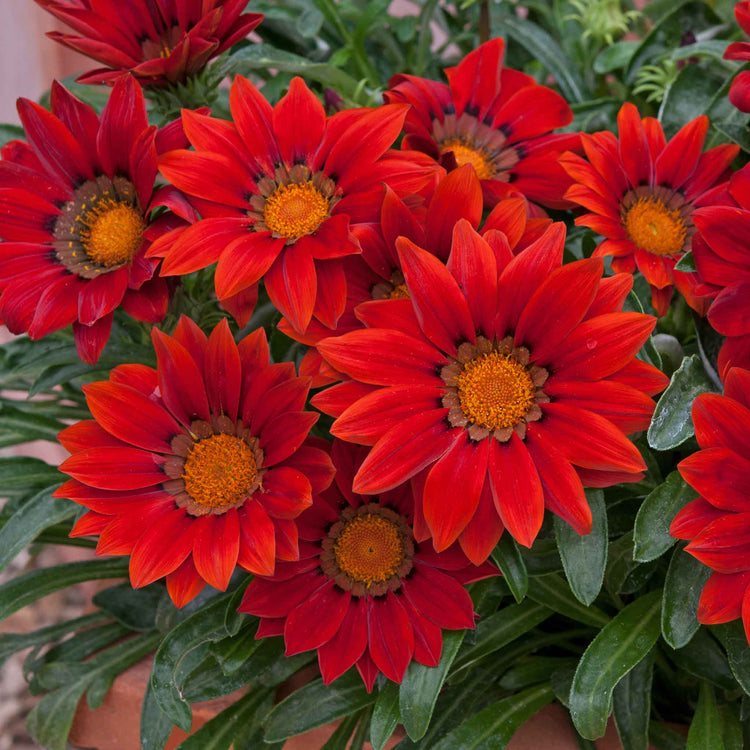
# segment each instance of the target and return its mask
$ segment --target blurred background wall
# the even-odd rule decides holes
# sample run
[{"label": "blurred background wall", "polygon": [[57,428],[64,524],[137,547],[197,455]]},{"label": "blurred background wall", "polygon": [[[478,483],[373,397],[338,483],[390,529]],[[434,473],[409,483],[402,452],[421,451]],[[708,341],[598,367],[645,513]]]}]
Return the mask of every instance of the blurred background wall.
[{"label": "blurred background wall", "polygon": [[87,67],[92,67],[84,57],[45,37],[45,31],[64,28],[55,18],[40,8],[31,0],[0,0],[0,122],[18,123],[15,102],[18,97],[23,96],[36,100],[50,85],[52,80],[81,72]]}]

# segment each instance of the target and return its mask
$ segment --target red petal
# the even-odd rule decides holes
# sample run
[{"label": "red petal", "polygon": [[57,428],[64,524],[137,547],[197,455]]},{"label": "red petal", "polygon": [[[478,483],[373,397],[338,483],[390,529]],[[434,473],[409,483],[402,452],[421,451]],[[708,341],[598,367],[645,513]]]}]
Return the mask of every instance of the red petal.
[{"label": "red petal", "polygon": [[750,570],[737,573],[728,574],[713,572],[705,584],[700,597],[697,614],[699,622],[712,625],[727,622],[739,618],[742,613],[742,601],[750,581]]},{"label": "red petal", "polygon": [[280,417],[259,436],[259,444],[264,453],[264,465],[270,467],[288,458],[301,446],[313,425],[318,421],[319,415],[311,412],[288,412]]},{"label": "red petal", "polygon": [[750,371],[738,368],[731,368],[725,378],[725,382],[724,395],[738,402],[748,409],[750,409]]},{"label": "red petal", "polygon": [[702,530],[715,520],[726,515],[726,512],[715,507],[702,498],[697,498],[681,509],[670,525],[670,534],[679,539],[691,539],[698,535]]},{"label": "red petal", "polygon": [[428,565],[415,561],[414,573],[402,583],[402,589],[406,597],[417,612],[443,628],[455,630],[468,628],[473,629],[474,625],[473,604],[467,591],[452,577]]},{"label": "red petal", "polygon": [[702,115],[685,124],[669,142],[655,161],[655,183],[659,185],[665,185],[674,190],[679,190],[692,175],[700,158],[709,124],[708,117]]},{"label": "red petal", "polygon": [[218,415],[223,414],[233,421],[237,418],[242,380],[242,366],[238,349],[231,334],[227,320],[223,319],[214,329],[209,337],[204,370],[204,376],[209,403],[212,413]]},{"label": "red petal", "polygon": [[238,348],[244,368],[256,367],[267,368],[270,363],[270,352],[264,328],[260,328],[244,337],[238,344]]},{"label": "red petal", "polygon": [[256,575],[272,575],[274,571],[276,554],[274,524],[260,504],[251,498],[242,507],[238,513],[240,524],[240,546],[237,560],[237,564]]},{"label": "red petal", "polygon": [[414,659],[418,662],[427,666],[437,666],[442,652],[442,630],[438,625],[423,617],[409,604],[408,600],[404,596],[402,603],[408,614],[411,622],[415,640]]},{"label": "red petal", "polygon": [[725,336],[742,336],[750,333],[750,281],[734,283],[722,290],[711,305],[708,315],[709,321],[714,328]]},{"label": "red petal", "polygon": [[351,591],[342,592],[332,580],[319,588],[297,607],[291,611],[287,618],[284,633],[286,647],[285,656],[291,656],[301,652],[318,648],[330,640],[339,630],[348,608],[351,597]]},{"label": "red petal", "polygon": [[437,409],[432,411],[413,416],[387,432],[374,446],[360,468],[354,480],[354,491],[360,494],[377,494],[393,488],[406,481],[444,454],[455,438],[455,430],[450,430],[445,421],[448,409]]},{"label": "red petal", "polygon": [[318,494],[329,487],[333,479],[335,471],[330,458],[327,452],[319,448],[308,445],[303,445],[290,460],[292,467],[302,472],[309,480],[314,494]]},{"label": "red petal", "polygon": [[272,302],[289,321],[293,328],[303,332],[310,322],[315,304],[317,280],[314,262],[309,252],[298,242],[283,251],[267,272],[265,280],[267,291]]},{"label": "red petal", "polygon": [[365,608],[366,602],[365,597],[351,600],[338,630],[335,635],[318,649],[318,656],[321,673],[325,684],[329,684],[353,666],[363,655],[367,646],[367,625]]},{"label": "red petal", "polygon": [[621,162],[626,172],[631,185],[634,188],[642,184],[651,184],[652,172],[652,160],[648,144],[638,111],[632,103],[625,103],[619,111],[617,118],[620,139],[619,152]]},{"label": "red petal", "polygon": [[69,453],[74,454],[90,448],[101,447],[127,447],[127,445],[106,431],[95,420],[82,420],[62,430],[57,437],[58,441]]},{"label": "red petal", "polygon": [[182,509],[177,509],[164,515],[147,528],[136,544],[131,554],[130,565],[130,580],[134,588],[143,587],[176,570],[191,553],[197,528],[194,518],[190,517]]},{"label": "red petal", "polygon": [[258,500],[269,515],[275,518],[290,520],[296,518],[303,511],[312,504],[312,494],[310,482],[301,472],[289,467],[277,467],[268,471],[264,477],[263,493],[258,496]]},{"label": "red petal", "polygon": [[750,486],[750,462],[728,448],[719,447],[704,449],[687,457],[677,465],[684,480],[714,506],[722,509],[736,511],[750,511],[750,496],[747,491]]},{"label": "red petal", "polygon": [[205,516],[197,520],[199,527],[193,547],[193,561],[198,572],[205,581],[215,588],[222,591],[226,590],[231,576],[236,566],[240,547],[240,526],[237,510],[233,508],[226,513],[214,516]]},{"label": "red petal", "polygon": [[60,465],[60,470],[72,476],[85,484],[103,489],[120,490],[138,489],[162,483],[166,478],[156,457],[150,453],[136,448],[98,447],[82,451],[69,458]]},{"label": "red petal", "polygon": [[282,160],[272,126],[273,111],[270,105],[255,86],[244,77],[238,75],[234,80],[230,93],[230,106],[233,120],[248,149],[257,162],[262,165],[269,174],[273,173],[274,167]]},{"label": "red petal", "polygon": [[[449,547],[464,530],[476,511],[487,472],[489,456],[489,439],[476,442],[470,439],[466,431],[462,430],[451,448],[432,466],[426,479],[422,500],[423,514],[432,536],[435,550],[439,552]],[[460,487],[460,492],[455,491]]]},{"label": "red petal", "polygon": [[276,554],[277,560],[286,562],[299,560],[300,556],[298,530],[295,522],[277,518],[274,521]]},{"label": "red petal", "polygon": [[198,573],[191,558],[187,558],[176,570],[168,574],[166,578],[167,590],[172,601],[177,608],[181,608],[191,601],[202,591],[205,586],[205,582]]},{"label": "red petal", "polygon": [[104,381],[82,386],[91,413],[103,428],[116,437],[139,448],[162,453],[171,453],[170,443],[173,437],[181,431],[180,426],[160,405],[140,392],[128,386]]},{"label": "red petal", "polygon": [[492,492],[496,507],[504,526],[518,542],[530,548],[542,524],[544,512],[544,497],[541,482],[532,458],[522,440],[514,433],[508,443],[502,444],[490,439],[489,474]]},{"label": "red petal", "polygon": [[409,616],[397,597],[392,591],[388,591],[385,597],[378,597],[367,600],[368,647],[373,661],[384,675],[395,682],[400,683],[411,660],[414,650],[414,635]]},{"label": "red petal", "polygon": [[296,607],[309,597],[328,580],[315,569],[282,581],[270,580],[257,577],[253,579],[247,588],[238,611],[251,614],[265,618],[280,618],[285,617]]},{"label": "red petal", "polygon": [[294,77],[291,82],[287,94],[281,98],[273,110],[273,126],[284,161],[289,165],[301,163],[310,163],[315,152],[319,146],[325,132],[326,118],[324,109],[317,97],[313,94],[300,77]]},{"label": "red petal", "polygon": [[747,567],[748,551],[750,547],[750,513],[727,513],[722,517],[712,522],[689,543],[685,549],[706,565],[719,572],[726,573],[734,573],[746,571]]},{"label": "red petal", "polygon": [[484,482],[478,505],[474,515],[460,536],[459,541],[460,547],[468,559],[475,565],[480,565],[486,561],[497,544],[504,530],[493,500],[489,478],[487,475]]},{"label": "red petal", "polygon": [[112,520],[112,515],[104,515],[91,511],[85,513],[78,519],[69,533],[70,538],[75,538],[85,536],[98,536],[109,524]]},{"label": "red petal", "polygon": [[249,232],[243,236],[237,237],[228,243],[219,257],[215,275],[216,295],[221,299],[229,298],[258,283],[268,271],[284,249],[285,238],[274,238],[267,232]]},{"label": "red petal", "polygon": [[[698,442],[701,448],[723,447],[738,453],[744,457],[750,457],[750,409],[727,397],[726,390],[728,390],[728,380],[724,398],[716,394],[702,394],[695,399],[692,408],[692,417]],[[750,375],[746,371],[732,370],[733,373]]]}]

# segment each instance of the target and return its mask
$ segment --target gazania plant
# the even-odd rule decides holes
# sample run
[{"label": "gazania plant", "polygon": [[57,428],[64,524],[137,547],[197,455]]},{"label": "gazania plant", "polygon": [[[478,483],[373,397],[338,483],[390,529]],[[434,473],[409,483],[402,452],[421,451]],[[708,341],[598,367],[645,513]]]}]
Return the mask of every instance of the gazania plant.
[{"label": "gazania plant", "polygon": [[[615,734],[624,750],[750,747],[750,139],[749,2],[595,0],[392,4],[223,0],[34,0],[50,17],[50,38],[82,54],[80,75],[51,83],[42,100],[18,99],[18,121],[0,126],[0,436],[0,484],[0,658],[26,677],[34,700],[23,737],[51,749],[277,748],[293,737],[300,747],[467,749],[535,746],[537,724],[571,750]],[[46,596],[62,592],[77,604],[59,611]],[[136,691],[141,714],[130,716],[124,691]]]}]

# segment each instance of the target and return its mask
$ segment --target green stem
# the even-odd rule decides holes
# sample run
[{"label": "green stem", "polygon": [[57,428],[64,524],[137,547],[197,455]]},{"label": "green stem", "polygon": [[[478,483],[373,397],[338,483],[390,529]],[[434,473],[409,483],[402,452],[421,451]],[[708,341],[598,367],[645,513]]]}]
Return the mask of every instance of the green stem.
[{"label": "green stem", "polygon": [[482,0],[479,4],[479,40],[480,44],[487,42],[490,38],[491,33],[489,0]]}]

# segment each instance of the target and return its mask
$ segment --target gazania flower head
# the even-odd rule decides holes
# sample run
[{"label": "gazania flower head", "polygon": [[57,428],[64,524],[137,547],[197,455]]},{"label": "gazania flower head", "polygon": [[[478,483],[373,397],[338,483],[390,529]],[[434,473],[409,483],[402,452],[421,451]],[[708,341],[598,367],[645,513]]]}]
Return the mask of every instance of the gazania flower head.
[{"label": "gazania flower head", "polygon": [[184,111],[185,130],[196,151],[178,150],[165,155],[159,164],[162,172],[176,187],[193,196],[203,218],[175,239],[154,245],[149,254],[164,258],[163,275],[186,274],[217,262],[216,293],[222,300],[254,285],[263,277],[271,300],[297,330],[304,331],[314,313],[325,320],[335,320],[343,311],[346,293],[344,278],[335,260],[361,251],[349,223],[368,220],[379,210],[383,181],[398,191],[415,192],[434,180],[435,170],[422,156],[387,151],[400,132],[406,108],[398,105],[370,109],[346,110],[327,119],[321,104],[300,78],[293,79],[288,93],[273,108],[250,82],[239,76],[231,88],[230,103],[234,123]]},{"label": "gazania flower head", "polygon": [[700,496],[682,509],[671,524],[670,531],[676,538],[690,540],[685,550],[713,570],[701,594],[697,615],[700,622],[707,624],[722,623],[742,617],[747,637],[750,643],[750,473],[750,371],[733,367],[726,377],[724,395],[702,394],[695,399],[692,409],[696,437],[701,450],[683,460],[677,467],[683,478]]},{"label": "gazania flower head", "polygon": [[90,509],[72,530],[72,536],[99,535],[97,554],[130,555],[130,580],[136,588],[166,576],[167,590],[178,607],[194,598],[207,583],[223,591],[236,565],[256,574],[273,574],[277,560],[296,560],[299,552],[295,519],[331,481],[333,469],[327,453],[304,442],[318,415],[303,411],[310,381],[295,376],[293,363],[269,364],[269,350],[262,328],[235,344],[225,319],[208,337],[189,319],[182,317],[172,337],[154,329],[152,336],[157,356],[157,370],[139,365],[125,365],[114,368],[108,381],[83,386],[94,420],[79,422],[60,433],[59,440],[73,454],[59,467],[72,478],[55,492]]},{"label": "gazania flower head", "polygon": [[728,187],[728,205],[716,205],[695,210],[694,221],[699,233],[692,251],[697,270],[702,283],[698,290],[713,298],[708,313],[708,319],[712,327],[727,338],[719,354],[719,370],[723,376],[732,365],[750,369],[750,248],[747,240],[750,229],[750,168],[746,166],[732,175]]},{"label": "gazania flower head", "polygon": [[584,534],[591,529],[591,513],[582,488],[639,480],[646,465],[626,434],[648,427],[655,403],[648,396],[661,390],[668,381],[658,370],[634,358],[656,323],[652,316],[620,311],[632,279],[624,273],[602,280],[602,259],[589,259],[562,266],[564,226],[553,224],[539,240],[515,257],[500,245],[491,246],[463,220],[456,227],[447,267],[434,256],[404,238],[396,242],[410,299],[381,302],[377,309],[357,311],[367,328],[321,341],[317,349],[334,368],[351,379],[315,396],[314,405],[337,416],[331,431],[338,438],[373,447],[354,478],[354,492],[378,495],[412,478],[416,496],[415,535],[420,540],[432,535],[436,551],[445,549],[458,539],[464,552],[476,564],[486,559],[505,527],[521,543],[529,547],[537,536],[546,506]]},{"label": "gazania flower head", "polygon": [[[0,173],[0,316],[13,333],[27,332],[34,340],[72,324],[79,354],[86,362],[95,363],[109,337],[114,309],[120,306],[139,321],[158,322],[166,315],[169,294],[166,281],[154,275],[159,262],[144,257],[150,242],[195,216],[191,208],[172,187],[155,191],[159,150],[180,141],[181,130],[177,122],[159,132],[149,125],[142,92],[131,76],[118,81],[100,117],[57,82],[52,86],[51,113],[30,100],[20,99],[17,107],[29,143],[13,142],[4,147]],[[152,221],[149,211],[157,205],[165,205],[175,211]]]},{"label": "gazania flower head", "polygon": [[404,102],[412,105],[406,120],[403,147],[422,151],[449,168],[471,163],[480,179],[486,203],[491,206],[511,189],[519,191],[532,201],[553,208],[567,208],[571,205],[561,198],[571,181],[557,163],[560,152],[579,147],[579,134],[554,135],[551,131],[569,124],[573,118],[571,109],[561,96],[549,88],[539,85],[529,76],[519,71],[503,67],[504,39],[496,38],[482,45],[463,59],[456,67],[445,69],[449,84],[404,74],[393,76],[384,97],[387,102]]},{"label": "gazania flower head", "polygon": [[208,62],[242,39],[262,21],[263,14],[243,13],[247,0],[128,0],[124,2],[93,0],[35,0],[39,5],[75,30],[78,34],[68,34],[55,31],[47,33],[49,37],[107,66],[90,71],[77,78],[79,82],[91,84],[109,84],[128,71],[144,86],[156,86],[184,82],[187,78],[200,72]]},{"label": "gazania flower head", "polygon": [[498,243],[516,255],[539,237],[551,222],[548,218],[532,217],[533,209],[521,194],[501,199],[482,222],[483,197],[480,182],[471,166],[465,165],[442,177],[427,206],[402,200],[394,191],[386,187],[378,221],[359,224],[352,228],[361,245],[362,254],[344,259],[341,265],[346,278],[347,297],[344,312],[332,325],[313,319],[304,334],[298,334],[284,318],[278,326],[288,336],[312,347],[303,358],[300,369],[313,377],[313,388],[343,379],[320,356],[314,347],[317,342],[336,333],[341,334],[364,326],[355,312],[359,305],[375,301],[408,297],[396,243],[397,237],[405,237],[445,261],[449,255],[454,227],[460,219],[465,219],[491,243]]},{"label": "gazania flower head", "polygon": [[[742,71],[734,79],[729,90],[729,99],[736,108],[743,112],[750,112],[750,71]],[[750,42],[734,42],[728,46],[724,54],[724,59],[746,61],[750,61]],[[750,36],[750,0],[744,0],[735,5],[734,11],[736,20],[746,35]]]},{"label": "gazania flower head", "polygon": [[313,505],[299,517],[300,561],[279,563],[274,576],[257,576],[248,586],[239,610],[262,617],[257,637],[284,635],[287,656],[315,649],[326,685],[355,665],[370,692],[379,672],[399,684],[411,660],[430,666],[437,666],[442,651],[442,630],[474,628],[473,604],[462,584],[498,574],[493,565],[472,566],[456,546],[440,554],[414,539],[412,528],[413,502],[408,484],[374,497],[351,492],[351,482],[365,455],[365,450],[334,440],[332,454],[336,471],[335,483],[327,491],[314,497]]},{"label": "gazania flower head", "polygon": [[651,285],[652,303],[659,316],[666,315],[675,285],[691,306],[703,313],[703,305],[694,296],[695,278],[674,269],[675,264],[692,246],[692,238],[695,232],[692,216],[695,207],[712,203],[711,189],[727,178],[729,166],[739,151],[737,145],[720,145],[704,153],[703,147],[708,127],[708,118],[702,115],[688,123],[667,143],[660,122],[653,118],[641,119],[634,105],[625,103],[618,114],[619,139],[609,132],[581,135],[587,161],[575,154],[565,154],[560,162],[576,183],[566,192],[566,197],[590,211],[576,219],[576,224],[587,226],[605,238],[595,251],[594,256],[613,255],[612,266],[615,271],[633,273],[637,268]]}]

